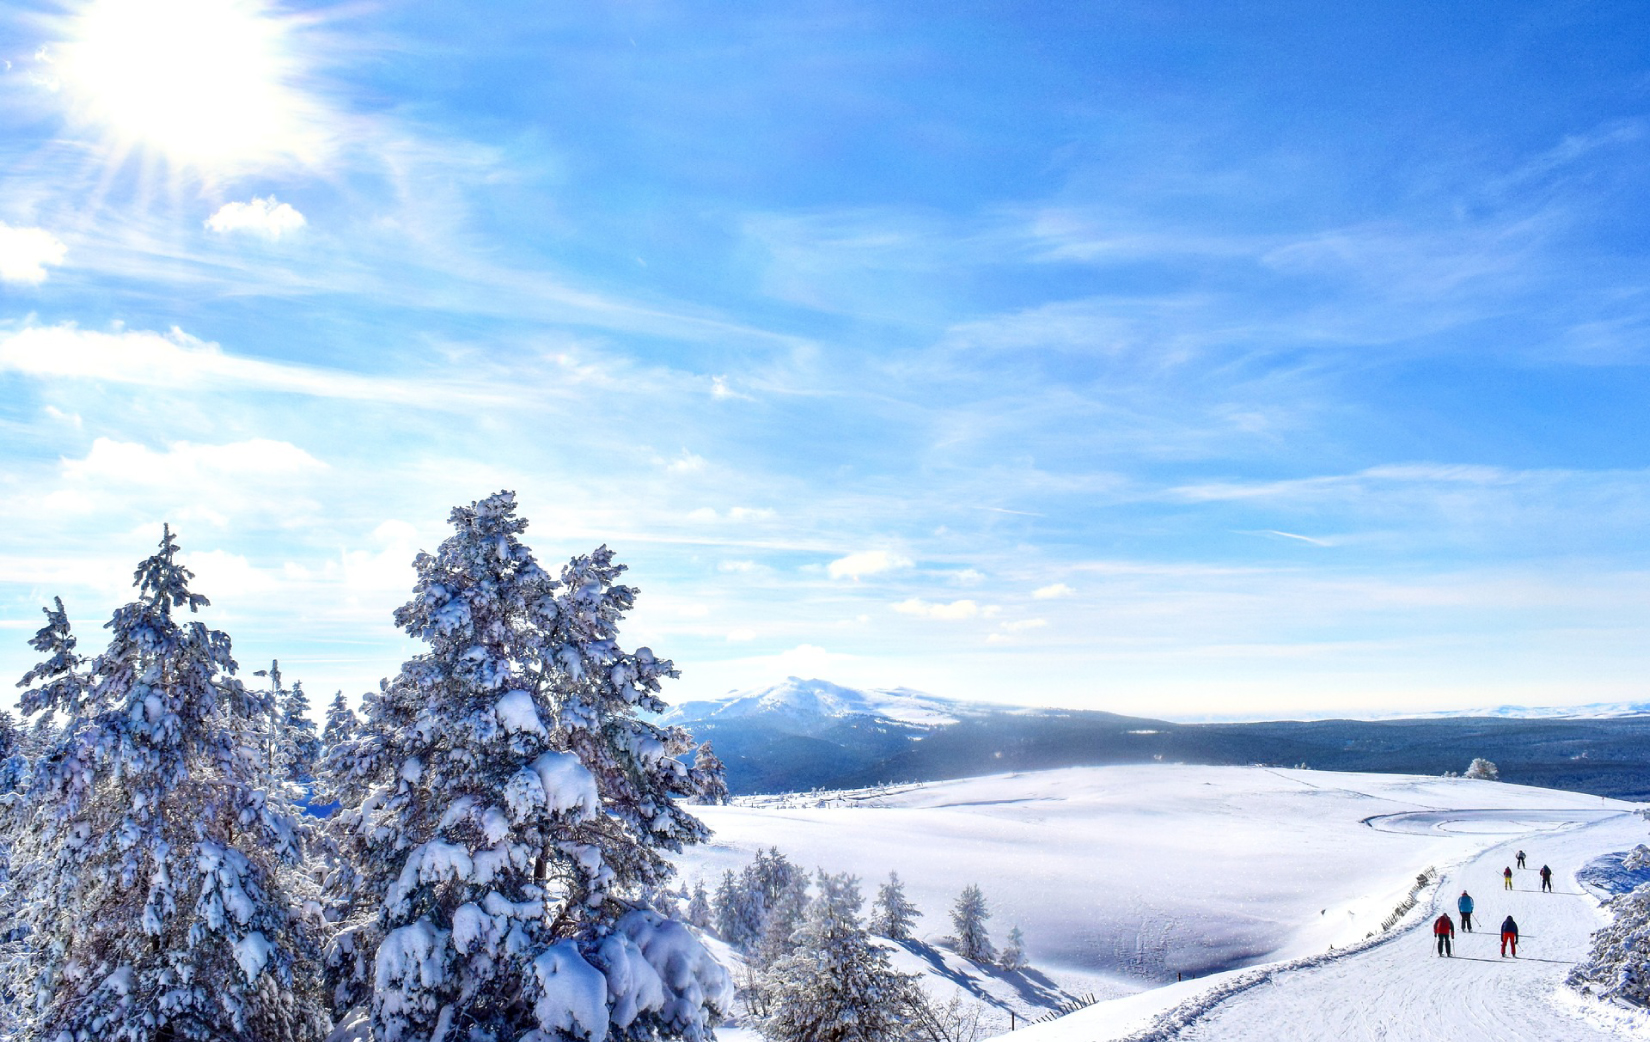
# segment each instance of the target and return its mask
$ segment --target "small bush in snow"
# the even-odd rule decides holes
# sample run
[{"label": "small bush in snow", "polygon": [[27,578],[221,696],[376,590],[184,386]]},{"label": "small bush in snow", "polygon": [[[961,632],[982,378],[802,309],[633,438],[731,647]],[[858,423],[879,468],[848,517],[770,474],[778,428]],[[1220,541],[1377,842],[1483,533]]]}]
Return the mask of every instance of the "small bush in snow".
[{"label": "small bush in snow", "polygon": [[1493,762],[1481,757],[1473,760],[1462,776],[1468,779],[1499,781],[1499,770]]},{"label": "small bush in snow", "polygon": [[999,965],[1007,969],[1018,969],[1024,967],[1026,963],[1023,933],[1017,924],[1010,931],[1007,942],[998,959]]},{"label": "small bush in snow", "polygon": [[1596,933],[1591,954],[1570,973],[1568,983],[1584,992],[1638,1006],[1650,1006],[1650,883],[1612,899],[1606,906],[1613,914],[1613,922]]}]

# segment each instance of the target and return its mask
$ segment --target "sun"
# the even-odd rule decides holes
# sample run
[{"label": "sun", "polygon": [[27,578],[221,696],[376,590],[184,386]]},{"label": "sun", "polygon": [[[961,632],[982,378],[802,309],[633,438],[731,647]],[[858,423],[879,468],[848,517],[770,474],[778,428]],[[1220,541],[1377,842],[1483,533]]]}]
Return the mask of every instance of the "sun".
[{"label": "sun", "polygon": [[314,146],[302,94],[295,85],[300,73],[290,37],[292,27],[261,0],[92,0],[72,11],[67,40],[56,50],[55,63],[76,116],[100,127],[125,152],[140,148],[153,151],[174,164],[216,172],[288,159],[308,160]]}]

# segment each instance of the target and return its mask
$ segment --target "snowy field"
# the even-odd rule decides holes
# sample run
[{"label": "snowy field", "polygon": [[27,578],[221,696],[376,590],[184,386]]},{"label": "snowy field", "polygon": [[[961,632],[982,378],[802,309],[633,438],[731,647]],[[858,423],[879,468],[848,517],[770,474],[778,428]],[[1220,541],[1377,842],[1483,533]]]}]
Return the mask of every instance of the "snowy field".
[{"label": "snowy field", "polygon": [[[776,846],[799,864],[859,874],[868,898],[890,869],[898,871],[923,914],[916,934],[932,943],[949,934],[948,908],[964,885],[978,882],[992,903],[997,940],[1016,924],[1024,928],[1031,964],[1072,991],[1122,997],[1023,1033],[1026,1042],[1102,1039],[1140,1030],[1158,1012],[1228,979],[1227,970],[1318,955],[1363,941],[1411,890],[1417,874],[1432,866],[1445,873],[1447,891],[1457,868],[1514,839],[1537,857],[1557,857],[1563,878],[1595,855],[1639,843],[1646,830],[1627,804],[1573,793],[1469,780],[1247,768],[1154,765],[1070,769],[901,787],[873,797],[769,799],[768,806],[699,808],[717,834],[681,860],[685,880],[703,877],[711,888],[723,870],[743,866],[758,847]],[[1581,941],[1600,921],[1590,898],[1572,896]],[[1482,898],[1500,882],[1487,875],[1468,884]],[[1243,1030],[1195,1037],[1271,1038]],[[1436,971],[1414,951],[1404,958]],[[1425,945],[1420,937],[1400,942],[1413,949]],[[1357,1005],[1349,993],[1330,1001]]]}]

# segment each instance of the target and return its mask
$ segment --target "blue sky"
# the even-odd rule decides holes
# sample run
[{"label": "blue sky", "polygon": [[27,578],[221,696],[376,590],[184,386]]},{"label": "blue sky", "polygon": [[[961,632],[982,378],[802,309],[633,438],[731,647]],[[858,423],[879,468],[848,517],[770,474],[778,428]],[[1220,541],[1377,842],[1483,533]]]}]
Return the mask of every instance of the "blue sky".
[{"label": "blue sky", "polygon": [[514,488],[543,560],[610,543],[643,593],[626,636],[678,661],[678,697],[704,697],[797,674],[966,697],[1166,715],[1309,715],[1643,698],[1647,692],[1650,346],[1650,17],[1639,4],[1136,4],[264,4],[249,0],[100,0],[7,8],[0,36],[0,673],[22,675],[41,602],[63,595],[87,645],[169,520],[247,669],[275,656],[316,695],[366,690],[410,651],[389,618],[410,587],[412,555],[440,541],[451,505]]}]

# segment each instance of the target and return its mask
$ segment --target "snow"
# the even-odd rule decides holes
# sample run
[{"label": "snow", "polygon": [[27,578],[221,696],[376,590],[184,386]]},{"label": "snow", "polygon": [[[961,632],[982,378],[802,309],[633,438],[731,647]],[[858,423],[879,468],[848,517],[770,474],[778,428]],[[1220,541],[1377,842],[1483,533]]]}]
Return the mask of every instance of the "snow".
[{"label": "snow", "polygon": [[[561,941],[551,946],[534,959],[533,968],[539,991],[535,1001],[535,1016],[542,1027],[577,1037],[587,1037],[590,1042],[603,1042],[608,1030],[607,981],[601,972],[584,960],[573,941]],[[546,1040],[558,1037],[550,1034]]]},{"label": "snow", "polygon": [[[993,912],[992,935],[1000,942],[1015,924],[1023,928],[1031,967],[1066,989],[1122,999],[1091,1008],[1110,1009],[1106,1023],[1133,1024],[1263,962],[1319,956],[1363,941],[1411,890],[1417,874],[1432,865],[1444,871],[1508,840],[1537,853],[1536,843],[1573,835],[1574,823],[1617,822],[1627,805],[1593,796],[1483,781],[1254,768],[1144,765],[1068,769],[937,783],[835,797],[753,799],[736,806],[695,808],[716,831],[713,841],[678,858],[686,883],[744,866],[756,850],[774,845],[802,866],[854,872],[873,885],[897,870],[921,916],[913,932],[931,945],[951,934],[947,913],[964,886],[978,882]],[[1492,913],[1488,883],[1474,882],[1486,919]],[[1600,925],[1597,914],[1588,914],[1584,934]],[[1013,1006],[1015,995],[987,993]],[[1435,892],[1422,893],[1423,910]]]},{"label": "snow", "polygon": [[233,948],[236,961],[248,981],[253,981],[261,974],[268,963],[272,947],[262,932],[254,931],[234,943]]},{"label": "snow", "polygon": [[508,733],[524,732],[542,736],[547,733],[539,716],[530,693],[522,690],[511,690],[500,698],[495,707],[495,715],[500,725]]},{"label": "snow", "polygon": [[574,753],[546,752],[533,761],[529,769],[536,774],[542,787],[549,809],[555,813],[579,810],[579,820],[590,820],[596,816],[600,806],[595,778]]}]

